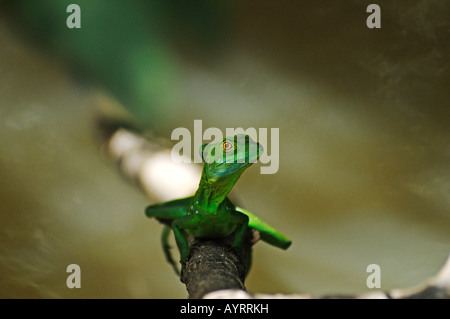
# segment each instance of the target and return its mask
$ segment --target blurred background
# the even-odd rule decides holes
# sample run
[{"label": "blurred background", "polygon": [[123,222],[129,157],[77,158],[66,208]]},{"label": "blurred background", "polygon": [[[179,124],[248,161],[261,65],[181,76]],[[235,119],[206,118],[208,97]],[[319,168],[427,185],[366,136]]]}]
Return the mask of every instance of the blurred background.
[{"label": "blurred background", "polygon": [[[280,170],[274,175],[260,175],[258,163],[243,175],[232,193],[239,203],[294,240],[287,252],[259,242],[254,248],[253,265],[246,282],[249,292],[330,294],[368,292],[366,266],[377,263],[381,269],[381,291],[417,285],[438,271],[450,249],[449,16],[450,3],[436,0],[381,1],[381,29],[368,29],[366,7],[374,1],[188,1],[181,4],[177,1],[19,0],[0,2],[0,297],[5,298],[186,298],[185,288],[165,261],[159,242],[162,225],[145,217],[144,207],[163,198],[145,192],[121,174],[116,163],[102,151],[103,138],[98,132],[98,119],[104,116],[122,116],[154,138],[171,145],[170,134],[177,126],[193,130],[194,119],[203,119],[203,128],[280,128]],[[81,29],[68,29],[66,24],[68,4],[77,3],[81,9]],[[66,288],[67,265],[78,264],[81,268],[81,289]],[[183,185],[170,174],[166,179]]]}]

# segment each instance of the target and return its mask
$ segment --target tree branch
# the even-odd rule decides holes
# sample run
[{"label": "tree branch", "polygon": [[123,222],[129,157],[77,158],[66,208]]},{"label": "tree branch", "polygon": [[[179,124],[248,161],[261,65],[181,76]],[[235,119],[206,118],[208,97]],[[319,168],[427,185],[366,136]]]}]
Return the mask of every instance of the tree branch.
[{"label": "tree branch", "polygon": [[195,239],[191,245],[191,255],[185,267],[181,280],[185,283],[190,299],[202,298],[205,295],[214,291],[228,289],[236,289],[240,291],[246,291],[244,282],[248,269],[250,266],[253,232],[248,230],[242,253],[242,258],[238,257],[237,253],[231,246],[231,242],[234,236],[232,235],[224,239]]},{"label": "tree branch", "polygon": [[191,247],[192,254],[186,266],[182,279],[186,286],[190,299],[201,298],[207,293],[219,290],[228,289],[238,289],[244,291],[246,289],[244,284],[245,276],[245,271],[243,266],[233,249],[229,246],[220,242],[209,240],[196,240]]}]

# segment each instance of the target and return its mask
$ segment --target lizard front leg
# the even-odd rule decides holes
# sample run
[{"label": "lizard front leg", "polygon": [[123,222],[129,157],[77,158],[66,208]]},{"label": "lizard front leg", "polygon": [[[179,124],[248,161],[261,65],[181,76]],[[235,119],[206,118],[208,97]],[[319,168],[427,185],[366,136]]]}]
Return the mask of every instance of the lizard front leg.
[{"label": "lizard front leg", "polygon": [[167,261],[169,262],[177,275],[180,275],[180,273],[175,262],[172,257],[170,250],[169,240],[170,228],[168,224],[174,220],[186,216],[192,197],[186,197],[188,198],[179,199],[171,201],[153,205],[148,206],[145,212],[147,216],[151,218],[155,218],[167,225],[163,229],[161,236],[161,240],[163,251]]},{"label": "lizard front leg", "polygon": [[237,211],[232,211],[230,217],[230,221],[235,224],[237,224],[237,227],[235,233],[234,241],[232,246],[234,249],[238,257],[242,262],[245,268],[247,274],[250,269],[251,263],[251,255],[245,256],[243,247],[246,234],[248,227],[249,220],[248,216],[244,214]]},{"label": "lizard front leg", "polygon": [[193,216],[189,215],[176,219],[172,222],[172,227],[175,237],[176,242],[180,253],[181,273],[181,279],[182,281],[185,265],[188,260],[190,253],[190,249],[188,241],[184,232],[185,229],[190,229],[195,228],[198,222],[197,216]]}]

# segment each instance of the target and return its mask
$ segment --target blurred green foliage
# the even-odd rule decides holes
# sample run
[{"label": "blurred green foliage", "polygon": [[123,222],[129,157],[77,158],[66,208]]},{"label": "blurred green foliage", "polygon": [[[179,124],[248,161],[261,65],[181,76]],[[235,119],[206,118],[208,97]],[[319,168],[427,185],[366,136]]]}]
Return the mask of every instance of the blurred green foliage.
[{"label": "blurred green foliage", "polygon": [[[120,0],[18,0],[9,4],[8,9],[12,9],[18,26],[30,37],[70,66],[78,77],[91,81],[111,92],[144,124],[156,126],[174,114],[175,102],[180,85],[179,56],[174,48],[183,45],[205,48],[214,47],[224,30],[224,20],[227,10],[226,2],[201,0],[182,2],[177,1],[139,0],[128,1]],[[66,12],[68,5],[74,3],[81,7],[81,29],[69,29],[65,23],[71,12]]]}]

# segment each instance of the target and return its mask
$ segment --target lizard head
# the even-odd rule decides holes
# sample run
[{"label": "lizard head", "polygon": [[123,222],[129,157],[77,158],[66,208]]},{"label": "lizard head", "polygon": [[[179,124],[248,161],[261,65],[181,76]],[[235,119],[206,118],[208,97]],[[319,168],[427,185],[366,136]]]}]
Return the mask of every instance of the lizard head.
[{"label": "lizard head", "polygon": [[229,176],[234,174],[238,176],[247,168],[257,161],[263,151],[263,147],[257,142],[253,141],[250,136],[243,134],[238,134],[232,137],[223,138],[221,142],[215,143],[203,144],[201,151],[202,158],[205,163],[204,171],[210,180],[215,180]]}]

